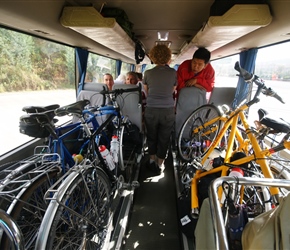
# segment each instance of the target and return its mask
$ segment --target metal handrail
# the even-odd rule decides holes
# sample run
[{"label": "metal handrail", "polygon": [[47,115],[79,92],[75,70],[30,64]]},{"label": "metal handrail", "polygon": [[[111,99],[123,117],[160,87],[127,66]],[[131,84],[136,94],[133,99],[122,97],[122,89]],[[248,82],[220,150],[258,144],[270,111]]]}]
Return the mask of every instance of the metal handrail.
[{"label": "metal handrail", "polygon": [[0,209],[0,228],[2,228],[9,238],[9,240],[13,243],[12,248],[13,246],[15,250],[24,250],[24,242],[22,233],[20,229],[12,217],[3,210]]},{"label": "metal handrail", "polygon": [[226,176],[224,177],[220,177],[214,180],[211,184],[209,188],[209,200],[211,208],[211,213],[213,222],[216,247],[216,249],[227,250],[229,249],[226,228],[224,223],[223,216],[217,191],[224,181],[230,184],[237,183],[243,185],[266,186],[282,187],[286,188],[290,188],[290,180],[275,179],[267,178],[251,178],[249,177],[237,178]]}]

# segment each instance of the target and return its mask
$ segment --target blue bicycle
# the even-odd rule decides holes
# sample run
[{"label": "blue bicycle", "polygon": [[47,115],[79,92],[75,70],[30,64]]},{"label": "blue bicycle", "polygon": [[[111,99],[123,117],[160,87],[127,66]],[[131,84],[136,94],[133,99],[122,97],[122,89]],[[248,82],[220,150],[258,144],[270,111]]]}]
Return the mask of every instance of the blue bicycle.
[{"label": "blue bicycle", "polygon": [[[50,202],[41,224],[36,244],[36,249],[107,249],[113,228],[113,219],[117,209],[116,200],[121,199],[120,190],[127,189],[133,189],[138,186],[138,182],[134,181],[125,182],[122,169],[122,164],[117,163],[111,173],[113,173],[114,180],[107,175],[105,170],[108,169],[107,163],[102,157],[97,143],[102,137],[102,132],[109,130],[113,127],[113,134],[118,136],[120,140],[120,149],[119,160],[121,160],[120,156],[124,146],[123,141],[123,134],[131,124],[121,113],[118,106],[115,102],[116,97],[122,93],[136,91],[131,89],[126,90],[121,89],[110,91],[104,91],[104,95],[110,95],[113,103],[111,107],[97,107],[90,110],[95,112],[109,110],[112,108],[118,113],[117,117],[114,112],[108,115],[107,119],[91,135],[88,149],[91,153],[87,154],[81,164],[77,165],[70,169],[65,178],[57,183],[47,191],[46,197]],[[63,112],[71,112],[71,109],[63,108]],[[51,193],[55,194],[51,197]]]}]

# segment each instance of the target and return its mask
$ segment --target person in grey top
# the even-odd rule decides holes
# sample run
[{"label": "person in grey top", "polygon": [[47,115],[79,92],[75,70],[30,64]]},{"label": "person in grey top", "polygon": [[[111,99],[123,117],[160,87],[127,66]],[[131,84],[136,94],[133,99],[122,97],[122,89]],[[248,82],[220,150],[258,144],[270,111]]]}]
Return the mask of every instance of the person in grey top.
[{"label": "person in grey top", "polygon": [[154,169],[159,172],[164,170],[164,162],[170,141],[170,137],[174,127],[175,119],[175,112],[173,94],[177,84],[177,74],[175,70],[168,66],[171,59],[171,50],[165,45],[156,45],[150,51],[149,56],[152,62],[157,65],[153,68],[144,72],[143,83],[145,91],[147,95],[147,104],[145,110],[145,115],[144,115],[148,148],[150,159],[149,165],[151,169]]}]

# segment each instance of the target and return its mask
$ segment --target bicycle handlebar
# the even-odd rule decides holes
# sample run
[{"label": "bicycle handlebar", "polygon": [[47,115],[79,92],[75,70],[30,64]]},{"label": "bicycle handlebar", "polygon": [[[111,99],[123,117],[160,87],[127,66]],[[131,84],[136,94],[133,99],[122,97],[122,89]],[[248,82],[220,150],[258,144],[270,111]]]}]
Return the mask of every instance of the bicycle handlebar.
[{"label": "bicycle handlebar", "polygon": [[239,62],[237,61],[235,64],[235,65],[234,69],[238,71],[239,72],[241,77],[243,77],[243,79],[247,82],[252,82],[254,77],[254,75],[250,73],[241,67]]},{"label": "bicycle handlebar", "polygon": [[281,97],[269,87],[269,88],[265,86],[264,81],[257,76],[249,72],[241,67],[239,62],[237,61],[235,64],[234,69],[238,71],[240,73],[239,76],[241,76],[245,81],[246,82],[250,83],[253,82],[257,85],[258,85],[258,89],[256,94],[255,97],[257,97],[261,91],[264,95],[273,97],[282,103],[285,104],[285,103]]},{"label": "bicycle handlebar", "polygon": [[102,106],[105,106],[106,100],[106,95],[112,95],[116,98],[117,96],[122,94],[125,93],[133,92],[137,91],[141,91],[141,86],[137,86],[136,88],[131,88],[125,89],[119,88],[121,89],[107,90],[105,88],[99,93],[103,95],[103,102]]}]

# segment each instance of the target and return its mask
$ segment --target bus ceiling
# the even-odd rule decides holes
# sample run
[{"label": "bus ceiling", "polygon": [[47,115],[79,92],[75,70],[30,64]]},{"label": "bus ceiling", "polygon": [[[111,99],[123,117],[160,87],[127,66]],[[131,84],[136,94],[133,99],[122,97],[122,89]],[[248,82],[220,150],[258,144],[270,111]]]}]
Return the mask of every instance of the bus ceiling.
[{"label": "bus ceiling", "polygon": [[290,1],[259,0],[253,1],[246,0],[236,1],[223,0],[185,1],[135,1],[127,0],[121,1],[111,0],[104,2],[96,1],[76,0],[72,1],[58,0],[37,1],[21,0],[0,1],[0,25],[51,40],[59,42],[75,47],[79,47],[98,54],[133,64],[147,64],[151,62],[147,55],[154,44],[163,43],[170,47],[173,54],[172,63],[179,64],[184,60],[190,58],[198,47],[207,47],[212,53],[212,59],[229,56],[251,48],[261,47],[289,39],[289,25],[288,10],[290,6]]}]

